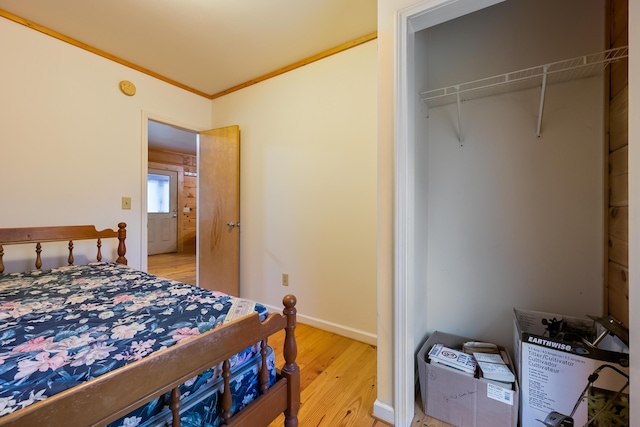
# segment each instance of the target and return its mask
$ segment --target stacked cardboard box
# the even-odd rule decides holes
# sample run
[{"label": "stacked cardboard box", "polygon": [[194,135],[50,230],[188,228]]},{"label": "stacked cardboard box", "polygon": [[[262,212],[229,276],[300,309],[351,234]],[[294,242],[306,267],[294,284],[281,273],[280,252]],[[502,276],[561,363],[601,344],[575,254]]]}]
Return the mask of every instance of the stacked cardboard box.
[{"label": "stacked cardboard box", "polygon": [[[422,396],[423,407],[426,414],[432,417],[460,427],[516,427],[518,419],[518,407],[519,391],[517,381],[508,385],[481,378],[477,378],[472,374],[438,363],[429,363],[428,356],[429,351],[438,343],[453,349],[461,349],[465,343],[474,340],[441,332],[435,332],[429,336],[417,355],[418,360],[419,378]],[[507,351],[503,348],[499,348],[502,353],[506,354],[509,363],[513,366]]]},{"label": "stacked cardboard box", "polygon": [[514,335],[516,368],[521,389],[521,427],[560,426],[584,426],[589,422],[591,426],[629,426],[628,364],[629,358],[628,347],[616,337],[609,335],[595,348],[591,346],[593,338],[607,335],[604,328],[600,329],[593,320],[548,313],[514,309]]}]

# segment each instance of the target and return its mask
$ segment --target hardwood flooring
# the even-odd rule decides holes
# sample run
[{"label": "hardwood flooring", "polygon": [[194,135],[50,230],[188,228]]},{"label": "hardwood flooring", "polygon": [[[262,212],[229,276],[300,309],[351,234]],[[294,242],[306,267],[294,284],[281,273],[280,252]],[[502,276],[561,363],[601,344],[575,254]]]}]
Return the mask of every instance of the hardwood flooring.
[{"label": "hardwood flooring", "polygon": [[[303,324],[298,324],[296,331],[298,350],[297,362],[301,372],[301,406],[299,414],[299,426],[304,427],[387,427],[390,425],[371,416],[374,402],[376,398],[376,347]],[[162,254],[150,256],[148,260],[148,271],[153,274],[188,283],[195,284],[195,254]],[[421,404],[416,403],[416,414],[411,427],[447,427],[450,425],[423,415]],[[277,354],[277,366],[281,368],[284,362],[281,358],[284,333],[280,332],[268,341]],[[269,424],[269,427],[283,426],[283,415]]]},{"label": "hardwood flooring", "polygon": [[196,285],[196,257],[195,253],[191,254],[187,253],[170,253],[164,254],[152,255],[148,257],[148,266],[147,271],[152,274],[159,276],[164,277],[185,283]]}]

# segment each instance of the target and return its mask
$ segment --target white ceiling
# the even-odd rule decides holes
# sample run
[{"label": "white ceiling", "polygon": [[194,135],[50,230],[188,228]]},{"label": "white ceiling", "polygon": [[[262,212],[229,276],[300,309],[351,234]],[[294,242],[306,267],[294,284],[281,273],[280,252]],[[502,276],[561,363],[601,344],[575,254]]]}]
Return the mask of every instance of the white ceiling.
[{"label": "white ceiling", "polygon": [[212,95],[374,32],[377,26],[377,0],[90,0],[0,0],[0,8],[40,25],[139,66],[194,89]]},{"label": "white ceiling", "polygon": [[[212,95],[257,78],[320,53],[375,32],[377,27],[377,0],[85,0],[0,0],[0,8],[29,21],[95,48],[207,95]],[[195,153],[195,135],[164,125],[152,123],[149,128],[150,147]]]},{"label": "white ceiling", "polygon": [[196,155],[197,147],[198,134],[181,129],[162,123],[150,120],[148,123],[148,140],[149,148],[157,150],[170,151],[185,154]]}]

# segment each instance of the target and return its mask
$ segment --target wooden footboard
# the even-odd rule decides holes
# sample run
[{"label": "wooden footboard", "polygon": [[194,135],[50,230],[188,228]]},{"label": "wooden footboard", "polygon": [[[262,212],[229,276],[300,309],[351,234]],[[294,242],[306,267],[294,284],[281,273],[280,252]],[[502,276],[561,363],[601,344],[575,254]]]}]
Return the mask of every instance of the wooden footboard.
[{"label": "wooden footboard", "polygon": [[[227,426],[264,427],[284,411],[286,427],[298,427],[297,417],[300,404],[300,373],[296,362],[297,350],[295,337],[296,319],[296,297],[288,294],[283,300],[283,314],[273,313],[261,323],[257,312],[241,318],[148,356],[0,418],[0,426],[101,426],[117,420],[152,399],[171,391],[171,410],[173,414],[173,427],[180,427],[179,409],[181,405],[179,386],[203,371],[222,363],[225,386],[222,397],[224,416]],[[117,262],[126,264],[126,224],[120,222],[118,231],[108,230],[98,231],[92,226],[42,227],[38,228],[0,229],[0,275],[5,271],[2,261],[3,245],[36,243],[36,269],[41,267],[41,242],[69,241],[68,263],[73,265],[73,240],[97,239],[97,261],[101,260],[101,238],[119,238]],[[262,343],[261,395],[236,415],[231,414],[232,403],[229,382],[229,358],[256,343]],[[269,388],[266,358],[267,337],[285,330],[284,354],[285,364],[278,374],[276,384]]]},{"label": "wooden footboard", "polygon": [[[265,426],[281,413],[285,412],[285,426],[294,427],[298,425],[297,415],[300,404],[300,372],[295,360],[296,354],[295,332],[296,321],[295,296],[287,295],[284,299],[285,308],[282,314],[273,313],[264,322],[260,322],[257,313],[235,321],[149,356],[1,418],[0,425],[23,426],[83,426],[104,425],[114,421],[127,414],[137,407],[171,390],[176,389],[187,380],[234,355],[244,349],[283,329],[286,333],[284,350],[285,364],[275,385],[265,391],[257,399],[236,415],[227,417],[229,426]],[[174,416],[173,427],[180,426],[180,418]],[[224,394],[230,397],[230,391],[225,387]],[[179,409],[180,403],[176,400],[174,408]],[[232,405],[227,400],[227,409]]]}]

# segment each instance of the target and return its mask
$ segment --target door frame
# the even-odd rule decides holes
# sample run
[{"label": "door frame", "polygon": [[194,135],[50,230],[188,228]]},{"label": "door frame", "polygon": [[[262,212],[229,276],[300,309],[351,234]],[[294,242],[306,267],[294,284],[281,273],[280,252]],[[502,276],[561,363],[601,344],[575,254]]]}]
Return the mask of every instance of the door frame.
[{"label": "door frame", "polygon": [[394,103],[395,107],[394,128],[394,220],[393,337],[393,395],[394,425],[400,427],[410,426],[415,412],[415,364],[416,344],[413,322],[414,317],[415,259],[414,239],[415,233],[415,196],[414,173],[415,130],[416,86],[414,78],[414,33],[499,3],[506,0],[424,0],[396,12],[396,19],[394,47]]},{"label": "door frame", "polygon": [[[189,131],[199,133],[207,129],[182,122],[174,118],[142,110],[141,125],[142,130],[141,135],[141,166],[140,189],[141,199],[139,216],[141,220],[140,235],[140,269],[147,272],[148,266],[148,250],[147,246],[148,232],[146,225],[147,217],[147,186],[148,164],[148,125],[150,120],[159,122]],[[197,260],[197,244],[196,246],[196,277],[199,277],[199,264]],[[180,202],[181,193],[179,190],[178,198],[178,213],[180,213],[180,206],[184,206]],[[196,152],[197,163],[199,163],[198,155],[199,149]],[[181,227],[181,221],[178,221],[178,227]],[[197,237],[198,230],[195,232]],[[183,179],[178,181],[185,181]]]}]

